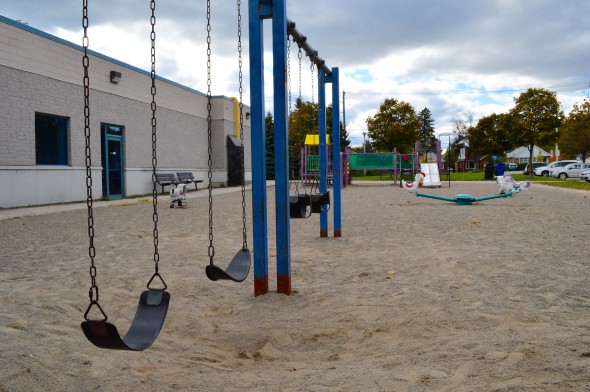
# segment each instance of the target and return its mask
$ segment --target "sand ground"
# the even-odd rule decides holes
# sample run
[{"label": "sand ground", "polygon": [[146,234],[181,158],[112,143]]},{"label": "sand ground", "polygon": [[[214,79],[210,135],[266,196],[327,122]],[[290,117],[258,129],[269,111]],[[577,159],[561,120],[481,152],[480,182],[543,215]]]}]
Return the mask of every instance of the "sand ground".
[{"label": "sand ground", "polygon": [[[343,190],[343,238],[319,238],[319,216],[291,222],[293,296],[276,294],[274,225],[269,226],[271,294],[253,297],[253,273],[242,284],[208,281],[203,270],[207,263],[208,227],[206,191],[195,192],[186,209],[168,209],[165,197],[159,210],[160,270],[173,297],[164,327],[154,346],[141,353],[98,350],[84,338],[79,325],[88,304],[89,264],[85,209],[51,210],[40,215],[14,214],[0,221],[0,391],[518,391],[589,391],[590,383],[590,193],[533,185],[530,190],[509,198],[491,200],[467,206],[413,196],[394,186],[353,186]],[[153,272],[151,204],[130,200],[95,210],[98,281],[101,303],[112,322],[123,332],[128,329],[139,295]],[[240,192],[227,192],[215,196],[214,237],[217,263],[224,265],[241,246]],[[449,197],[465,192],[476,197],[498,193],[494,182],[458,183],[421,191]],[[269,188],[269,218],[273,222],[273,188]]]}]

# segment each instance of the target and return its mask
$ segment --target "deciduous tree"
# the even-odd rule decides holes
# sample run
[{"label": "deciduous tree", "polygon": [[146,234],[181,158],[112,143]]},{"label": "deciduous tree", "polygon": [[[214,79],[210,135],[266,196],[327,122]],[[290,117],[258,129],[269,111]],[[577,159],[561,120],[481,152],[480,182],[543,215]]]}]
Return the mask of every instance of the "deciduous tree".
[{"label": "deciduous tree", "polygon": [[580,104],[576,103],[560,129],[559,136],[559,144],[560,148],[564,153],[572,155],[581,154],[584,161],[590,152],[590,97],[586,97]]},{"label": "deciduous tree", "polygon": [[557,136],[556,129],[561,125],[564,115],[555,93],[544,89],[530,88],[519,96],[515,101],[515,107],[510,111],[513,127],[511,134],[511,138],[520,145],[527,145],[529,152],[529,162],[533,162],[533,149],[536,144],[544,146],[555,143]]},{"label": "deciduous tree", "polygon": [[368,128],[368,135],[371,140],[373,148],[378,151],[392,151],[396,146],[399,152],[411,151],[415,141],[419,139],[420,121],[414,109],[409,103],[392,99],[386,99],[381,105],[378,112],[372,117],[368,117],[366,121]]},{"label": "deciduous tree", "polygon": [[478,122],[476,126],[470,127],[467,132],[467,138],[471,151],[474,156],[494,155],[502,155],[506,151],[514,147],[509,136],[508,117],[506,114],[495,114],[481,118]]}]

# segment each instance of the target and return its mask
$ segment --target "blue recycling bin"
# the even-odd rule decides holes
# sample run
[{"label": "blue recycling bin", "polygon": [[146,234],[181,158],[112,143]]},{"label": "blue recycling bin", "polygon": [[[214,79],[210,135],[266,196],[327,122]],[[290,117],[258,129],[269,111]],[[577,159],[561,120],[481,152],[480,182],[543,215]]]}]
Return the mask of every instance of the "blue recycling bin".
[{"label": "blue recycling bin", "polygon": [[501,162],[500,162],[495,165],[495,175],[498,176],[503,176],[505,171],[505,167],[506,167],[505,163]]}]

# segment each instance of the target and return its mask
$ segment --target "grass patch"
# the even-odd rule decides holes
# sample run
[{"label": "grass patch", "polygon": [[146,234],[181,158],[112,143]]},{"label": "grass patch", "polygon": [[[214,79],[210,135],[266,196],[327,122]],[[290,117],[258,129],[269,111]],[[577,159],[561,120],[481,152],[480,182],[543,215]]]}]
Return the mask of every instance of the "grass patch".
[{"label": "grass patch", "polygon": [[[590,182],[588,182],[577,180],[563,180],[551,177],[530,176],[517,173],[509,173],[516,182],[529,180],[534,183],[538,183],[551,186],[558,187],[590,191]],[[382,174],[368,172],[366,176],[360,174],[353,173],[352,181],[392,181],[393,177],[392,173],[380,173]],[[461,173],[451,173],[450,181],[484,181],[484,172],[465,172]],[[446,173],[441,173],[441,182],[449,181]],[[402,177],[407,181],[413,180],[414,176],[408,176],[406,175]]]},{"label": "grass patch", "polygon": [[549,182],[543,182],[539,181],[537,182],[542,183],[545,185],[564,188],[581,190],[590,191],[590,182],[581,181],[577,180],[559,180],[561,181]]}]

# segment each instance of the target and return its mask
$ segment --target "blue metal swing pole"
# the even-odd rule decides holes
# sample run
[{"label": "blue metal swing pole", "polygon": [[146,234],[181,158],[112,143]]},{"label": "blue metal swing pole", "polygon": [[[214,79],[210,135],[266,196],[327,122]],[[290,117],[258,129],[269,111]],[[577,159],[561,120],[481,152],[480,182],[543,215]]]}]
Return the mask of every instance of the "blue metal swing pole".
[{"label": "blue metal swing pole", "polygon": [[266,174],[265,119],[263,41],[263,19],[270,17],[271,12],[269,3],[264,4],[256,0],[249,0],[249,46],[250,68],[251,135],[252,187],[254,270],[254,296],[268,293],[268,246],[267,223]]},{"label": "blue metal swing pole", "polygon": [[291,294],[291,269],[290,236],[289,187],[289,154],[288,131],[288,103],[287,72],[287,21],[285,0],[274,0],[272,9],[273,61],[274,100],[274,133],[275,155],[275,187],[276,209],[276,238],[277,260],[277,292],[289,295]]},{"label": "blue metal swing pole", "polygon": [[[327,180],[326,176],[327,172],[326,129],[326,107],[325,88],[326,76],[324,70],[318,68],[318,110],[319,132],[319,158],[320,162],[319,181],[319,188],[320,194],[325,194],[327,191]],[[322,206],[322,211],[320,215],[320,237],[328,237],[328,214],[325,206]]]},{"label": "blue metal swing pole", "polygon": [[339,86],[339,67],[333,67],[331,75],[332,89],[332,134],[333,138],[332,143],[332,147],[333,183],[333,208],[334,230],[334,237],[341,237],[342,233],[341,220],[341,190],[342,186],[341,169],[341,158],[340,151],[341,147],[340,142],[340,114],[339,110],[340,106],[339,99],[340,95]]},{"label": "blue metal swing pole", "polygon": [[[273,56],[274,119],[275,166],[276,230],[277,264],[277,292],[291,295],[291,266],[289,196],[289,166],[287,80],[287,57],[286,40],[288,31],[295,40],[322,72],[319,85],[323,91],[321,95],[321,119],[320,152],[320,163],[321,167],[320,192],[327,192],[327,172],[325,96],[324,76],[333,74],[332,72],[296,29],[295,24],[286,18],[286,0],[249,0],[249,39],[251,94],[252,167],[253,175],[252,181],[254,253],[254,277],[255,295],[268,293],[268,244],[267,221],[265,133],[263,35],[263,19],[272,19]],[[340,237],[340,191],[339,120],[338,85],[336,72],[336,81],[334,89],[335,115],[333,121],[337,143],[334,153],[337,176],[335,180],[338,188],[335,210],[339,212],[335,222]],[[327,234],[327,211],[322,211],[320,229]]]}]

